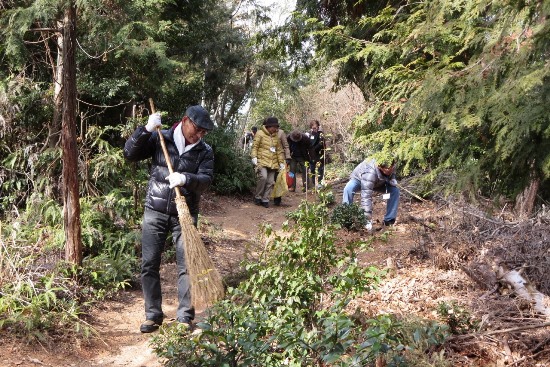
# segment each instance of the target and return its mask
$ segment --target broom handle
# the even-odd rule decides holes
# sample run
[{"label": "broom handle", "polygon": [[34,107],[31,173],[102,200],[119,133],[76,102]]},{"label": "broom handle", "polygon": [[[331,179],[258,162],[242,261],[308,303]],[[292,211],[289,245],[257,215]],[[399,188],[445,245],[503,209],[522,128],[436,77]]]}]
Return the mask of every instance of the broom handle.
[{"label": "broom handle", "polygon": [[408,190],[398,183],[397,186],[398,187],[411,195],[422,202],[426,202],[426,200],[417,195],[412,192]]},{"label": "broom handle", "polygon": [[[164,138],[160,130],[160,127],[157,127],[157,130],[164,155],[170,174],[174,172],[168,152],[164,139]],[[152,98],[149,98],[150,108],[151,106],[152,113],[156,113],[154,103]],[[181,194],[179,186],[174,187],[176,194],[177,198],[181,197]]]}]

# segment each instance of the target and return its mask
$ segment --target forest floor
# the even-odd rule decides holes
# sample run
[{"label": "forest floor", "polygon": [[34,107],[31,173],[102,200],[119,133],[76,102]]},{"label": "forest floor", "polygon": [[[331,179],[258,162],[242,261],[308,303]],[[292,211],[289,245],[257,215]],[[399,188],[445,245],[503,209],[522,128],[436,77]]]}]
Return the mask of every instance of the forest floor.
[{"label": "forest floor", "polygon": [[[371,250],[360,254],[359,261],[365,265],[374,265],[388,270],[388,274],[377,289],[352,302],[349,310],[358,309],[370,316],[386,313],[404,317],[442,321],[436,310],[442,304],[459,306],[454,313],[461,326],[473,326],[462,336],[455,336],[436,352],[453,366],[550,366],[550,336],[549,319],[536,314],[531,305],[514,296],[514,292],[500,284],[491,270],[499,262],[511,267],[522,267],[542,296],[548,298],[549,290],[550,218],[547,214],[532,221],[512,222],[503,211],[490,218],[443,200],[419,201],[403,191],[397,225],[383,231],[370,233],[341,230],[337,236],[342,242],[376,237]],[[140,334],[139,327],[144,318],[141,289],[120,292],[115,299],[104,302],[93,310],[87,319],[98,335],[90,340],[58,340],[54,343],[31,344],[5,337],[0,339],[0,366],[97,366],[158,367],[162,366],[149,343],[153,334]],[[239,262],[256,248],[260,223],[267,223],[279,230],[289,211],[295,210],[306,197],[306,193],[296,192],[284,196],[282,206],[266,208],[254,205],[251,199],[206,195],[202,200],[201,232],[205,245],[223,276],[229,279],[239,274]],[[161,269],[164,311],[168,320],[175,317],[177,302],[175,282],[175,263],[167,262]],[[381,220],[386,205],[376,196],[374,218]],[[342,182],[333,187],[337,205],[341,201]],[[307,193],[307,200],[316,200],[316,193]],[[509,251],[511,245],[518,250]]]}]

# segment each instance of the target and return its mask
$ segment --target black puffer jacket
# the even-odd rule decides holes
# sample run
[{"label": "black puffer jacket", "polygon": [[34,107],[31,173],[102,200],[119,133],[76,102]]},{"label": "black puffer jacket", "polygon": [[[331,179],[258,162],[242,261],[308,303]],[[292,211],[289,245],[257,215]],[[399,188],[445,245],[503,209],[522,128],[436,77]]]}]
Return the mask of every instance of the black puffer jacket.
[{"label": "black puffer jacket", "polygon": [[324,152],[324,144],[325,144],[323,132],[319,130],[319,131],[316,132],[310,131],[309,135],[310,141],[310,143],[312,147],[312,153],[311,160],[314,161],[321,161],[323,160]]},{"label": "black puffer jacket", "polygon": [[[177,210],[175,202],[175,190],[169,188],[169,183],[166,179],[169,173],[157,132],[150,133],[143,127],[138,127],[131,137],[126,141],[124,149],[124,157],[130,161],[137,161],[152,158],[152,163],[145,201],[145,207],[170,215],[177,215]],[[179,156],[173,137],[175,128],[181,128],[179,123],[168,130],[161,130],[166,144],[174,171],[182,173],[186,175],[186,184],[180,187],[181,192],[185,197],[191,215],[196,216],[199,212],[200,195],[208,189],[213,179],[214,156],[212,148],[201,140],[195,147]]]}]

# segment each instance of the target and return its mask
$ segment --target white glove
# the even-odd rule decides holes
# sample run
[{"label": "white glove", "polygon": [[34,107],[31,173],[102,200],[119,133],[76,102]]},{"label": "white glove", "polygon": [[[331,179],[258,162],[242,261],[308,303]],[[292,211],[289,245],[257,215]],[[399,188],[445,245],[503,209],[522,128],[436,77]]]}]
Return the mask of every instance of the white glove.
[{"label": "white glove", "polygon": [[393,186],[397,186],[397,181],[394,177],[394,179],[391,179],[389,182],[390,185]]},{"label": "white glove", "polygon": [[365,227],[366,230],[370,232],[371,230],[372,232],[372,222],[371,220],[367,220]]},{"label": "white glove", "polygon": [[258,161],[256,157],[253,157],[252,159],[252,163],[255,167],[256,166]]},{"label": "white glove", "polygon": [[280,163],[279,168],[279,172],[282,172],[286,167],[287,166],[283,163]]},{"label": "white glove", "polygon": [[149,115],[148,122],[145,128],[148,132],[152,132],[157,129],[156,128],[161,126],[161,116],[159,112]]},{"label": "white glove", "polygon": [[185,175],[178,172],[174,172],[165,178],[170,182],[169,188],[170,187],[171,189],[177,186],[181,186],[185,184],[186,182],[186,177]]}]

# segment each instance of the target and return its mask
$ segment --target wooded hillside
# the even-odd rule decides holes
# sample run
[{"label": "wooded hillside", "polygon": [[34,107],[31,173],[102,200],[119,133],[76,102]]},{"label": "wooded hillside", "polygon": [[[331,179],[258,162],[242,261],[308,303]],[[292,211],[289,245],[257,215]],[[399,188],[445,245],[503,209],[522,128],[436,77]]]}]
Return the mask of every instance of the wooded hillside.
[{"label": "wooded hillside", "polygon": [[[144,125],[151,110],[148,100],[153,99],[166,127],[180,121],[188,105],[200,104],[210,113],[216,128],[203,139],[213,148],[215,159],[212,193],[248,197],[256,182],[248,151],[240,143],[242,135],[269,116],[276,116],[283,131],[308,130],[310,120],[319,120],[328,144],[326,182],[342,183],[356,164],[374,154],[392,154],[398,162],[398,178],[407,180],[407,187],[419,200],[451,197],[482,208],[484,219],[494,213],[510,213],[509,222],[531,221],[546,216],[550,195],[550,0],[321,1],[297,0],[281,23],[271,21],[276,3],[266,6],[254,0],[5,0],[0,3],[0,250],[0,329],[15,326],[26,335],[48,335],[60,329],[90,333],[80,316],[87,308],[129,286],[138,270],[140,225],[149,167],[148,162],[130,163],[122,155],[123,144],[136,127]],[[308,207],[294,218],[298,226],[315,226]],[[343,283],[340,310],[350,295],[361,291]],[[323,273],[326,269],[320,259],[310,259]],[[331,314],[335,324],[352,322]],[[364,277],[362,272],[359,287],[371,287]],[[364,350],[367,359],[372,357],[371,344]],[[329,207],[316,208],[325,217]],[[319,201],[327,205],[327,198],[320,194]],[[319,295],[306,294],[317,302]],[[342,260],[334,256],[332,266]]]}]

